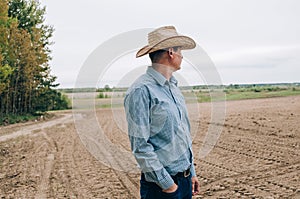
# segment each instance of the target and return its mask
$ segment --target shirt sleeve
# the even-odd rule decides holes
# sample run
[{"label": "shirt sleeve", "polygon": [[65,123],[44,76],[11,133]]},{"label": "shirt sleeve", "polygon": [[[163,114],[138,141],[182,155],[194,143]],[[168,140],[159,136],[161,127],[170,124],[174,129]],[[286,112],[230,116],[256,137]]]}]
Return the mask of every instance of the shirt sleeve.
[{"label": "shirt sleeve", "polygon": [[144,174],[147,181],[154,182],[158,185],[163,189],[167,189],[172,186],[174,182],[170,175],[163,166],[154,150],[153,145],[149,142],[150,134],[150,100],[147,88],[137,88],[127,94],[125,98],[124,103],[126,113],[126,117],[128,124],[128,132],[131,145],[131,149],[135,158],[141,169]]},{"label": "shirt sleeve", "polygon": [[190,172],[191,170],[191,175],[192,177],[196,176],[196,173],[194,163],[191,164]]}]

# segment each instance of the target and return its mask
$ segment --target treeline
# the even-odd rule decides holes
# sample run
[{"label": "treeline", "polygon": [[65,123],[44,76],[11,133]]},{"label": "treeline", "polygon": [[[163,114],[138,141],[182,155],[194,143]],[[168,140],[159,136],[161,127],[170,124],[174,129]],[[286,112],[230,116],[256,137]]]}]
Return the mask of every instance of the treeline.
[{"label": "treeline", "polygon": [[10,115],[18,115],[35,114],[49,110],[64,109],[68,107],[66,99],[61,93],[54,89],[59,85],[55,83],[56,77],[50,74],[49,60],[51,60],[49,45],[51,45],[50,37],[51,38],[54,30],[52,26],[44,24],[45,7],[41,7],[39,2],[35,0],[0,0],[0,118]]},{"label": "treeline", "polygon": [[202,90],[221,89],[238,89],[255,90],[256,88],[264,90],[264,89],[269,91],[282,90],[292,88],[298,88],[300,87],[300,83],[294,82],[296,83],[270,83],[252,84],[239,84],[221,85],[204,85],[186,86],[180,87],[181,89],[186,90],[191,90],[189,89],[198,90]]}]

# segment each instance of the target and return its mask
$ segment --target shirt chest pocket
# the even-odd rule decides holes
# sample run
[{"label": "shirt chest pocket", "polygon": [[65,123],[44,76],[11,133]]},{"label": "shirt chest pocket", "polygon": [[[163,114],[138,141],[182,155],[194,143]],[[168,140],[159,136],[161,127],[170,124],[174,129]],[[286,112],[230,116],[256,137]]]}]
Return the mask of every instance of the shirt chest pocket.
[{"label": "shirt chest pocket", "polygon": [[150,109],[150,124],[151,136],[153,136],[158,133],[162,131],[166,126],[168,122],[169,114],[167,110],[168,108],[168,103],[167,103],[163,101],[158,101],[160,102],[156,102]]}]

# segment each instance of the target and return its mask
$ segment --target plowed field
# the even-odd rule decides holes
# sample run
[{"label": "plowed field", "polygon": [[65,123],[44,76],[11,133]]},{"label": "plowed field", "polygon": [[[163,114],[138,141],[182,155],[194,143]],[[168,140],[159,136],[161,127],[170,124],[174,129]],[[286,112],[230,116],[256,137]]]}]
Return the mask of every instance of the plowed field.
[{"label": "plowed field", "polygon": [[[193,140],[193,147],[195,158],[196,169],[201,186],[201,192],[196,198],[300,198],[300,96],[290,97],[234,101],[229,101],[226,105],[226,116],[225,123],[211,123],[210,103],[199,104],[201,115],[200,119],[191,118],[192,125],[198,127]],[[132,172],[127,172],[130,168],[122,170],[116,169],[114,165],[124,166],[121,160],[112,156],[109,164],[105,164],[90,153],[80,139],[75,126],[72,111],[56,112],[52,120],[0,127],[0,198],[138,198],[139,186],[139,174],[133,167]],[[124,115],[124,111],[121,107],[114,110],[107,109],[96,109],[98,121],[109,142],[129,152],[129,144],[127,136],[117,124],[114,118],[116,114]],[[198,158],[197,153],[200,149],[209,126],[223,126],[222,133],[212,151],[204,158]],[[103,150],[111,150],[107,145],[101,145]]]}]

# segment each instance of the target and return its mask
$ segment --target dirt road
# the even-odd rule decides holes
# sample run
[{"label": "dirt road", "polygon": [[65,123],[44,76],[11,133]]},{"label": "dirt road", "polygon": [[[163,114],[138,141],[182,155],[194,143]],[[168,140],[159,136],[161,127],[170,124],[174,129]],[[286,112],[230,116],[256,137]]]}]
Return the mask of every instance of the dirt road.
[{"label": "dirt road", "polygon": [[[196,168],[201,184],[201,193],[196,198],[300,198],[300,96],[291,97],[227,102],[225,124],[211,123],[210,105],[205,103],[200,105],[201,116],[200,120],[191,118],[192,124],[200,128],[193,140]],[[57,113],[58,117],[51,120],[39,123],[23,124],[15,126],[1,127],[0,132],[0,198],[138,198],[139,176],[137,172],[128,173],[116,170],[98,160],[89,152],[79,138],[74,123],[72,112]],[[97,115],[98,121],[110,142],[124,149],[129,151],[129,143],[126,135],[115,118],[116,114],[122,115],[124,110],[97,109]],[[216,145],[208,156],[202,159],[197,156],[208,128],[211,125],[223,125],[223,131]]]}]

